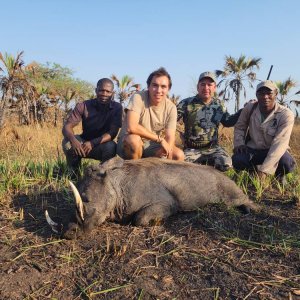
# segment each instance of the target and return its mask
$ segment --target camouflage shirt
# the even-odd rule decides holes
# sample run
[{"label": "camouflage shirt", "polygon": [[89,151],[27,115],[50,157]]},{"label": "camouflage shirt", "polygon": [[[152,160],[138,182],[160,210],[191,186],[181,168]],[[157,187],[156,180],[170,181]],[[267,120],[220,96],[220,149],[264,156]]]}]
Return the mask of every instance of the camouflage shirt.
[{"label": "camouflage shirt", "polygon": [[213,98],[211,102],[206,105],[197,95],[183,100],[179,103],[177,108],[178,112],[178,121],[182,118],[185,126],[185,131],[184,135],[186,148],[194,148],[196,149],[218,145],[218,128],[220,123],[227,128],[233,126],[237,121],[240,114],[241,110],[234,115],[230,115],[225,108],[223,101],[216,98]]}]

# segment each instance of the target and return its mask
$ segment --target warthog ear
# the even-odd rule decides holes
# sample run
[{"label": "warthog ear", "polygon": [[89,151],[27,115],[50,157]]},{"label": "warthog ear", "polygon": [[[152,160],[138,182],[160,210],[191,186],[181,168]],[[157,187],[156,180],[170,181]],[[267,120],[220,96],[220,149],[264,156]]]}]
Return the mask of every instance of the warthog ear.
[{"label": "warthog ear", "polygon": [[105,177],[107,169],[108,170],[112,170],[117,168],[121,168],[123,166],[124,162],[124,160],[118,156],[115,157],[99,165],[99,176],[104,177]]}]

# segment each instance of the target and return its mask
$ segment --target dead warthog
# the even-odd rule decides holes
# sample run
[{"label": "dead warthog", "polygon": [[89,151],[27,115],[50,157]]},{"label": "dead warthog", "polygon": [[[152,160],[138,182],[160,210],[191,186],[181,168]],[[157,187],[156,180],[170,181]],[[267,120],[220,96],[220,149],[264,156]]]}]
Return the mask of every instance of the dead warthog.
[{"label": "dead warthog", "polygon": [[[84,177],[78,185],[78,189],[71,183],[72,188],[76,201],[76,222],[69,224],[67,229],[64,233],[64,237],[71,238],[89,232],[94,227],[108,219],[118,222],[132,222],[136,225],[148,225],[152,222],[166,218],[180,211],[193,211],[210,203],[223,202],[228,206],[233,206],[238,208],[243,212],[247,213],[252,209],[256,210],[257,206],[248,198],[234,182],[225,175],[211,167],[184,162],[177,162],[165,159],[151,158],[125,161],[116,157],[101,165],[88,167]],[[55,230],[56,224],[52,222],[51,226]],[[48,214],[47,219],[51,222]]]}]

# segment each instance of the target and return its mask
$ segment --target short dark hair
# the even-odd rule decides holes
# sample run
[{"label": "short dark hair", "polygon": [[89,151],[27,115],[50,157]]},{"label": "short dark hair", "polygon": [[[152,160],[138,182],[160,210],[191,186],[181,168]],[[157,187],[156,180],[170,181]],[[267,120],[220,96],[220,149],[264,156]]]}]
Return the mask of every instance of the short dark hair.
[{"label": "short dark hair", "polygon": [[111,84],[114,90],[114,84],[112,80],[108,78],[101,78],[103,79],[98,80],[97,84],[97,88],[101,85],[105,84],[106,83]]},{"label": "short dark hair", "polygon": [[153,78],[153,77],[157,77],[166,76],[168,78],[169,82],[169,88],[170,90],[172,86],[172,82],[170,74],[167,72],[165,68],[161,67],[160,68],[152,72],[149,76],[147,80],[147,87],[149,87]]}]

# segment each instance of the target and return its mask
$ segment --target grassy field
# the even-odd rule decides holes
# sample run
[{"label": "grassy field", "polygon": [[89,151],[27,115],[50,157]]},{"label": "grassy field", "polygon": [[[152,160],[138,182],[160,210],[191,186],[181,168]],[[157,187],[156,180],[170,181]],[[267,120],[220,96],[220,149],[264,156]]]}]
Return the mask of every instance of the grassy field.
[{"label": "grassy field", "polygon": [[[107,222],[83,240],[67,241],[52,233],[44,218],[44,209],[48,209],[56,219],[66,225],[74,206],[68,183],[69,175],[61,148],[61,127],[22,127],[9,125],[1,131],[0,158],[0,261],[1,268],[0,285],[0,299],[300,299],[300,219],[299,202],[300,194],[299,169],[289,177],[287,185],[283,186],[273,178],[265,188],[255,177],[243,172],[238,174],[233,171],[227,173],[263,210],[259,213],[243,216],[234,210],[227,210],[221,205],[215,205],[190,213],[173,216],[160,226],[140,228],[129,225],[123,226]],[[291,151],[300,166],[300,124],[295,124],[291,140]],[[222,144],[231,152],[232,146],[232,129],[222,128],[221,133]]]}]

